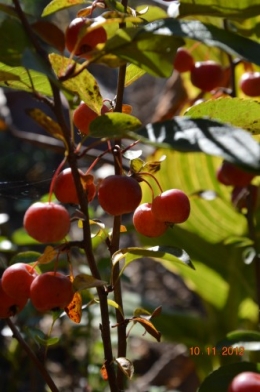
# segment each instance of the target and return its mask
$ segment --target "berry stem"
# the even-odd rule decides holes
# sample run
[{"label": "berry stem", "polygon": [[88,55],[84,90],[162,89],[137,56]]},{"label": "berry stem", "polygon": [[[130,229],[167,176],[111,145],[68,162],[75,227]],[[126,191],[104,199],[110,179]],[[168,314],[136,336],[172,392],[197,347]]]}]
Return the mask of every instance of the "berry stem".
[{"label": "berry stem", "polygon": [[19,332],[15,325],[9,317],[6,321],[7,324],[11,330],[13,334],[13,337],[17,339],[17,340],[21,346],[22,347],[38,369],[46,383],[52,392],[59,392],[59,390],[46,369],[43,364],[31,349],[30,347],[23,338]]},{"label": "berry stem", "polygon": [[[159,182],[154,175],[148,172],[139,172],[138,175],[143,176],[145,175],[148,176],[152,177],[153,179],[156,183],[159,188],[160,192],[163,193],[163,190]],[[148,182],[146,181],[145,181],[146,183]]]},{"label": "berry stem", "polygon": [[57,178],[63,167],[67,159],[66,155],[56,170],[52,178],[49,190],[49,195],[48,200],[50,204],[51,200],[55,183]]}]

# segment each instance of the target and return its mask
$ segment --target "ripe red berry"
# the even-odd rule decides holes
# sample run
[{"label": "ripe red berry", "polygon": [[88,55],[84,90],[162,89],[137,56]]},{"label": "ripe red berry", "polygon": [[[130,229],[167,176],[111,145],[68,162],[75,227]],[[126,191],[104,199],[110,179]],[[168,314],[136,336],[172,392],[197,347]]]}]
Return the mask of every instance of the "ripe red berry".
[{"label": "ripe red berry", "polygon": [[194,65],[194,60],[192,56],[188,50],[184,48],[181,47],[177,49],[176,55],[174,61],[174,69],[180,73],[191,71]]},{"label": "ripe red berry", "polygon": [[239,167],[229,162],[224,160],[222,164],[218,170],[217,171],[217,178],[219,182],[227,186],[235,186],[244,187],[250,184],[250,183],[254,177],[254,174],[245,171]]},{"label": "ripe red berry", "polygon": [[37,274],[35,270],[31,265],[23,263],[17,263],[8,267],[4,272],[2,276],[2,285],[3,289],[10,297],[17,298],[23,298],[26,300],[30,297],[30,286]]},{"label": "ripe red berry", "polygon": [[115,216],[125,214],[132,212],[136,209],[140,202],[142,197],[142,193],[141,188],[139,184],[134,178],[126,176],[116,175],[111,175],[104,179],[101,183],[98,192],[98,199],[101,206],[106,212],[110,214]]},{"label": "ripe red berry", "polygon": [[[72,173],[70,168],[65,168],[57,177],[54,186],[54,193],[57,199],[62,203],[80,204],[79,202],[76,188]],[[79,173],[82,180],[82,185],[87,197],[88,201],[92,201],[94,197],[96,192],[96,188],[93,180],[93,176],[89,175],[85,176],[81,169]]]},{"label": "ripe red berry", "polygon": [[182,191],[178,189],[171,189],[164,192],[160,195],[154,198],[152,205],[152,211],[157,219],[162,222],[175,223],[181,223],[185,222],[188,218],[190,213],[190,202],[188,196]]},{"label": "ripe red berry", "polygon": [[145,236],[150,237],[158,237],[165,233],[167,229],[167,225],[163,222],[159,221],[152,212],[151,205],[151,203],[144,203],[140,205],[139,205],[134,212],[133,217],[133,224],[137,232]]},{"label": "ripe red berry", "polygon": [[245,95],[253,97],[260,96],[260,72],[245,72],[242,76],[239,82],[239,85],[242,91]]},{"label": "ripe red berry", "polygon": [[223,79],[223,70],[220,64],[210,60],[208,61],[200,62],[196,62],[191,71],[190,76],[192,84],[203,91],[209,92],[215,88],[220,86]]},{"label": "ripe red berry", "polygon": [[68,212],[63,206],[50,202],[51,203],[36,202],[29,207],[25,213],[23,223],[25,229],[30,236],[36,240],[42,243],[56,242],[60,241],[68,234],[70,227],[70,217]]},{"label": "ripe red berry", "polygon": [[66,30],[65,35],[65,41],[68,51],[74,53],[75,55],[88,58],[88,53],[94,49],[99,43],[105,43],[107,39],[107,35],[105,29],[101,26],[97,28],[86,33],[86,28],[90,26],[90,19],[84,18],[79,17],[74,19],[69,25]]},{"label": "ripe red berry", "polygon": [[73,287],[69,277],[61,273],[57,272],[47,272],[37,276],[34,280],[31,285],[30,292],[30,298],[35,308],[40,311],[43,312],[52,310],[63,309],[70,303],[74,295]]},{"label": "ripe red berry", "polygon": [[81,102],[80,104],[75,110],[73,114],[73,122],[75,126],[79,129],[82,134],[87,135],[89,134],[89,127],[91,122],[98,117],[98,114],[85,104],[85,102]]},{"label": "ripe red berry", "polygon": [[260,374],[253,372],[252,372],[246,371],[248,372],[243,372],[234,377],[228,388],[228,392],[259,392],[260,390]]},{"label": "ripe red berry", "polygon": [[3,290],[2,283],[2,279],[0,279],[0,319],[8,318],[13,316],[19,312],[24,308],[26,304],[28,299],[24,297],[19,297],[15,298],[11,297]]}]

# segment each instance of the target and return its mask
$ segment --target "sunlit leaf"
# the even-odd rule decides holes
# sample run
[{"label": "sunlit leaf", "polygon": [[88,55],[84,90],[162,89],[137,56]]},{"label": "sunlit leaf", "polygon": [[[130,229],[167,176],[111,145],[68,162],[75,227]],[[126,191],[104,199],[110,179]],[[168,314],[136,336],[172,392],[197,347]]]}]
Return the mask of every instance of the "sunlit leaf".
[{"label": "sunlit leaf", "polygon": [[85,3],[85,0],[52,0],[44,9],[42,15],[42,17],[46,16],[61,10],[65,8],[71,7],[76,5]]},{"label": "sunlit leaf", "polygon": [[[227,124],[222,123],[217,121],[204,118],[194,119],[187,117],[175,117],[174,119],[147,125],[138,132],[139,138],[144,141],[149,142],[154,145],[163,147],[172,148],[178,151],[185,152],[203,152],[211,155],[220,156],[229,161],[252,171],[260,172],[260,146],[249,133],[240,128]],[[140,137],[145,135],[146,139]]]},{"label": "sunlit leaf", "polygon": [[[101,94],[96,80],[94,76],[85,68],[80,74],[74,77],[63,82],[64,87],[75,94],[79,99],[83,101],[93,110],[98,113],[100,113],[103,102]],[[66,71],[68,67],[75,63],[74,61],[60,55],[52,53],[49,57],[51,63],[54,71],[56,73],[57,77],[61,77]],[[79,64],[76,64],[75,71],[77,71],[80,66]]]},{"label": "sunlit leaf", "polygon": [[127,266],[132,262],[136,260],[144,257],[148,257],[153,259],[161,264],[166,268],[169,268],[171,264],[178,266],[179,265],[183,265],[188,266],[194,269],[194,267],[187,253],[183,250],[178,248],[162,246],[157,246],[148,249],[136,247],[123,248],[113,254],[112,259],[113,266],[120,261],[123,260],[122,269],[121,267],[120,276]]},{"label": "sunlit leaf", "polygon": [[247,130],[254,135],[260,135],[260,125],[259,114],[260,102],[252,99],[230,98],[220,98],[215,100],[209,100],[195,105],[186,111],[186,115],[192,118],[201,118],[205,116],[209,118],[217,120],[225,123],[229,123],[237,127],[240,127]]},{"label": "sunlit leaf", "polygon": [[224,18],[244,19],[254,17],[260,4],[259,0],[254,1],[253,3],[249,0],[232,0],[228,2],[224,0],[218,0],[217,2],[213,0],[196,0],[196,3],[192,0],[181,0],[179,10],[181,17],[195,15],[203,15],[218,16]]},{"label": "sunlit leaf", "polygon": [[91,122],[90,127],[90,134],[92,137],[113,138],[120,138],[126,136],[128,132],[140,128],[141,124],[140,120],[133,116],[128,114],[116,112],[108,113],[101,116],[98,116],[95,120]]},{"label": "sunlit leaf", "polygon": [[143,308],[136,308],[134,311],[134,317],[138,317],[143,315],[150,316],[151,316],[151,313],[145,309]]},{"label": "sunlit leaf", "polygon": [[107,282],[100,280],[97,279],[90,275],[85,274],[81,273],[81,274],[76,275],[73,281],[73,287],[75,291],[79,291],[90,288],[103,286],[107,284]]},{"label": "sunlit leaf", "polygon": [[119,304],[117,304],[114,300],[110,299],[107,300],[108,305],[113,307],[119,311],[121,314],[123,318],[124,316],[122,309]]},{"label": "sunlit leaf", "polygon": [[69,304],[64,309],[68,316],[72,321],[76,323],[80,323],[82,315],[82,298],[80,293],[79,292],[75,292],[73,298]]},{"label": "sunlit leaf", "polygon": [[133,64],[131,64],[127,66],[126,71],[125,83],[125,87],[127,87],[144,75],[146,73],[145,70],[144,70],[137,66]]},{"label": "sunlit leaf", "polygon": [[51,246],[47,246],[45,249],[43,254],[37,259],[38,264],[46,264],[50,262],[56,257],[58,253],[57,249],[55,249]]},{"label": "sunlit leaf", "polygon": [[1,83],[3,81],[16,80],[20,80],[20,77],[19,76],[14,74],[10,72],[2,71],[0,71],[0,79]]}]

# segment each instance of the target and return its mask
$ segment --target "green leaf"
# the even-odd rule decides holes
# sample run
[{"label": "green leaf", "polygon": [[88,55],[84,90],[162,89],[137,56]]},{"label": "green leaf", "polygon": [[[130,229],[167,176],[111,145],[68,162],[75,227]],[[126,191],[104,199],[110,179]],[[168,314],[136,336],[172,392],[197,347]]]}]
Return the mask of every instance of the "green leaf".
[{"label": "green leaf", "polygon": [[144,75],[146,73],[144,70],[137,66],[133,64],[131,64],[127,66],[126,71],[125,83],[125,87],[127,87]]},{"label": "green leaf", "polygon": [[42,15],[42,17],[46,16],[61,10],[65,8],[71,7],[80,4],[85,4],[85,0],[52,0],[44,9]]},{"label": "green leaf", "polygon": [[259,351],[260,349],[260,332],[247,330],[238,330],[240,331],[235,331],[228,333],[224,339],[217,343],[217,349],[220,350],[224,347],[234,346],[237,347],[243,347],[244,350]]},{"label": "green leaf", "polygon": [[9,19],[4,19],[0,27],[1,44],[0,61],[11,66],[17,66],[21,65],[21,61],[23,52],[26,48],[32,46],[22,26],[18,21],[14,19],[8,18]]},{"label": "green leaf", "polygon": [[10,264],[21,263],[25,263],[27,264],[36,262],[41,255],[41,253],[33,251],[24,251],[26,252],[21,252],[17,253],[14,257],[12,257]]},{"label": "green leaf", "polygon": [[211,373],[202,383],[197,392],[222,392],[227,391],[229,385],[233,378],[238,374],[242,372],[249,371],[260,373],[260,364],[253,363],[249,362],[242,362],[237,363],[233,363],[225,366],[223,366],[216,370]]},{"label": "green leaf", "polygon": [[[259,172],[260,168],[260,148],[258,143],[253,139],[249,133],[240,128],[227,124],[222,123],[215,120],[210,120],[205,118],[193,119],[186,117],[175,117],[174,119],[147,125],[137,133],[140,139],[156,146],[172,148],[178,151],[185,152],[203,152],[207,154],[218,156],[238,165],[255,172]],[[141,136],[147,137],[143,140]]]},{"label": "green leaf", "polygon": [[177,265],[183,265],[191,267],[193,269],[195,269],[188,255],[184,250],[178,248],[172,247],[160,246],[156,246],[151,248],[147,249],[137,247],[133,247],[123,248],[113,254],[112,259],[113,266],[120,261],[124,259],[124,263],[121,269],[120,274],[121,275],[127,266],[132,262],[138,259],[145,257],[151,258],[160,263],[167,269],[170,269],[172,264]]},{"label": "green leaf", "polygon": [[[80,74],[72,78],[67,80],[62,83],[66,89],[72,92],[82,100],[93,110],[99,114],[103,103],[103,102],[97,82],[93,75],[88,71],[85,68]],[[68,67],[75,63],[74,61],[64,57],[57,54],[51,53],[49,57],[51,63],[54,71],[58,78],[65,73]],[[76,72],[80,65],[76,63],[75,70]]]},{"label": "green leaf", "polygon": [[14,74],[10,72],[2,71],[0,71],[0,80],[1,82],[4,81],[16,80],[20,80],[20,77],[19,76]]},{"label": "green leaf", "polygon": [[108,113],[101,116],[99,116],[91,122],[90,127],[90,135],[93,137],[117,138],[125,137],[129,131],[132,131],[140,128],[141,124],[140,120],[133,116],[128,114],[116,112]]},{"label": "green leaf", "polygon": [[108,40],[104,48],[105,52],[116,56],[139,67],[154,76],[165,77],[169,77],[172,73],[174,56],[179,46],[184,44],[183,40],[173,35],[169,29],[162,27],[156,22],[153,22],[145,26],[137,28],[132,28],[118,29],[115,35]]},{"label": "green leaf", "polygon": [[189,116],[191,118],[201,118],[207,116],[208,118],[223,122],[232,124],[233,126],[240,127],[244,129],[249,131],[252,135],[260,135],[260,122],[259,118],[260,102],[252,99],[230,98],[225,97],[214,100],[209,100],[195,105],[186,111],[185,115]]},{"label": "green leaf", "polygon": [[253,17],[256,15],[259,15],[260,9],[260,0],[255,0],[253,3],[249,0],[231,0],[228,2],[225,0],[218,0],[217,2],[214,0],[196,0],[196,3],[192,0],[181,0],[179,9],[180,17],[195,15],[202,15],[217,16],[225,18],[241,19],[245,19]]},{"label": "green leaf", "polygon": [[[34,88],[38,93],[49,96],[52,96],[52,91],[47,77],[43,74],[39,72],[31,70],[29,72],[25,67],[19,66],[21,67],[14,67],[7,65],[3,63],[0,63],[0,71],[6,78],[0,82],[0,86],[7,88],[11,88],[17,90],[21,90],[29,92],[34,92],[33,88],[31,84],[31,80],[33,80]],[[10,75],[10,78],[7,76]]]},{"label": "green leaf", "polygon": [[232,55],[235,55],[243,58],[260,66],[260,45],[256,42],[236,34],[214,26],[202,23],[197,20],[189,21],[191,20],[180,20],[173,18],[168,18],[153,22],[147,25],[146,29],[150,28],[159,31],[162,29],[166,29],[175,36],[184,38],[188,38],[197,41],[202,42],[209,47],[216,47]]},{"label": "green leaf", "polygon": [[35,335],[35,340],[42,346],[47,347],[52,346],[58,343],[60,339],[59,337],[46,338],[46,339],[41,338],[39,335]]}]

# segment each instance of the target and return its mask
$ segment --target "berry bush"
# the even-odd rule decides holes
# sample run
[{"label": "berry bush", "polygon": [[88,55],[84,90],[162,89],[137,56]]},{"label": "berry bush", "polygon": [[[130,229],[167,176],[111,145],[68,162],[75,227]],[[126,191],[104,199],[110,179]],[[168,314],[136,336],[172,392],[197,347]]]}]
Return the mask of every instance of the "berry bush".
[{"label": "berry bush", "polygon": [[[231,0],[227,3],[210,0],[150,1],[140,4],[130,0],[113,1],[51,0],[44,6],[20,0],[13,0],[6,4],[0,2],[2,42],[0,54],[0,84],[3,94],[25,92],[33,104],[25,109],[26,118],[42,130],[40,134],[31,129],[25,132],[15,127],[7,103],[0,112],[0,129],[40,150],[32,156],[37,161],[43,156],[49,167],[46,151],[56,151],[48,191],[21,207],[24,218],[19,221],[17,230],[4,230],[0,239],[2,267],[0,282],[0,313],[3,365],[9,368],[4,380],[5,392],[29,390],[33,392],[101,391],[168,390],[177,389],[183,392],[238,392],[259,390],[259,314],[260,302],[259,235],[260,231],[259,196],[260,152],[259,144],[260,46],[257,30],[260,0],[239,2]],[[172,369],[158,380],[155,369],[145,360],[149,377],[139,379],[137,354],[133,348],[136,337],[148,343],[174,342],[195,378],[190,382],[184,364],[173,377]],[[135,265],[143,266],[148,261],[165,272],[161,283],[167,293],[161,304],[155,290],[157,282],[154,277],[150,297],[129,291],[128,282],[135,279]],[[66,389],[50,364],[52,354],[73,375],[76,371],[79,378]],[[170,281],[174,276],[185,288],[185,293],[174,302]],[[20,371],[18,365],[26,356],[33,371],[26,367]],[[148,80],[149,92],[138,106],[144,90],[143,80]],[[189,295],[199,302],[192,308],[185,303]],[[160,88],[153,92],[154,80],[161,81]],[[149,276],[155,275],[156,267],[150,267]],[[76,353],[84,358],[75,364]],[[108,80],[113,73],[117,80]],[[8,153],[15,153],[10,145]]]}]

